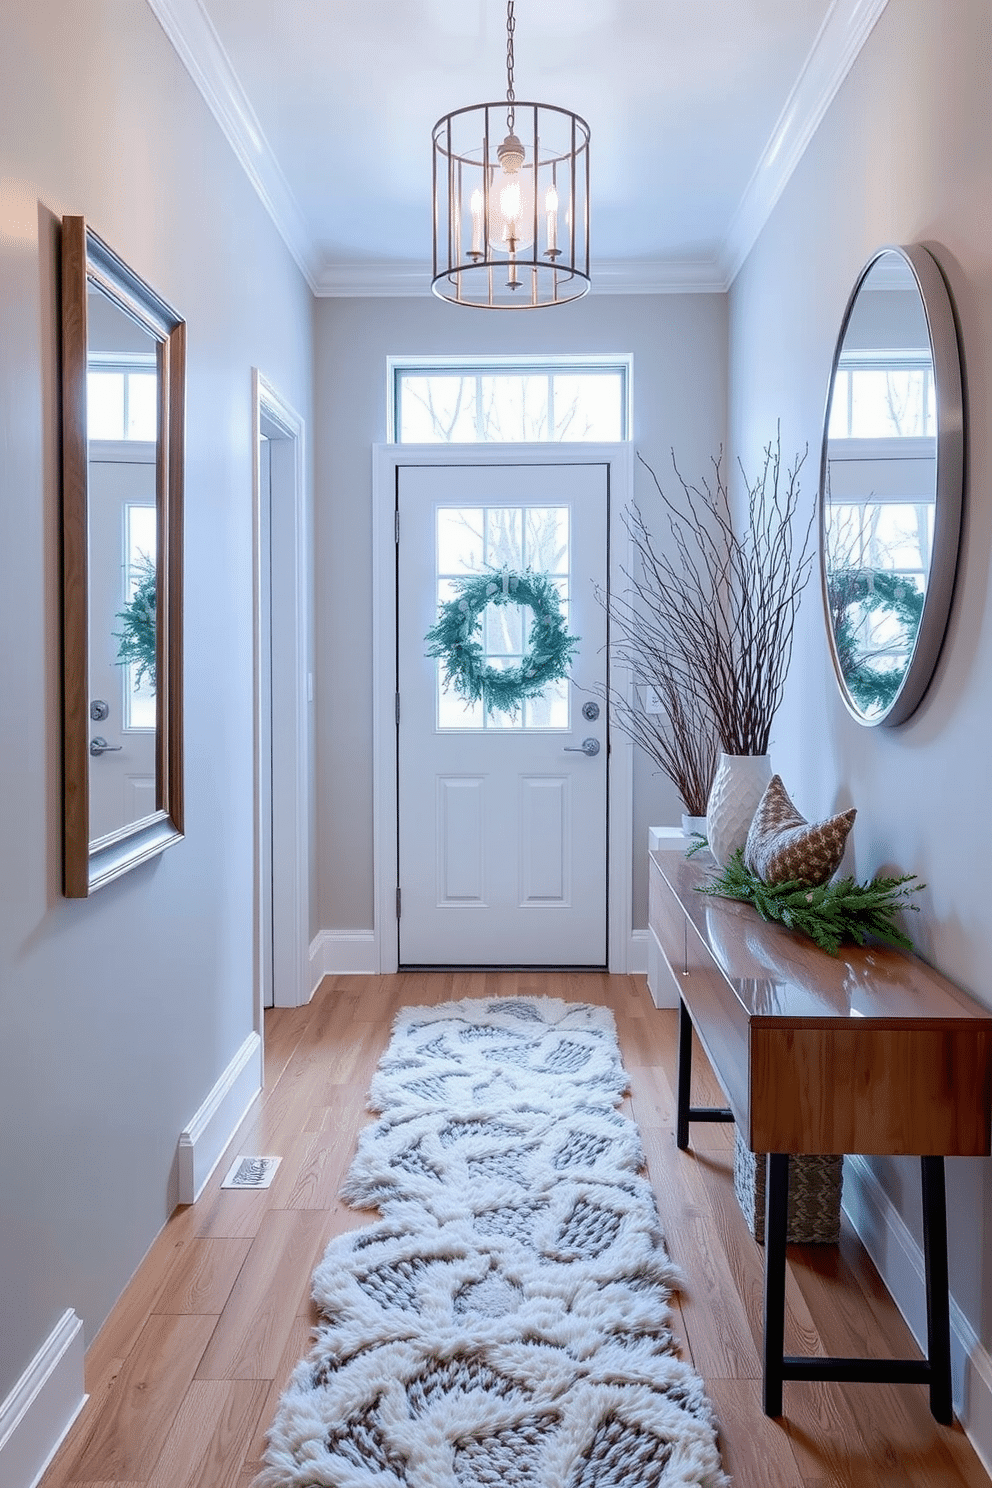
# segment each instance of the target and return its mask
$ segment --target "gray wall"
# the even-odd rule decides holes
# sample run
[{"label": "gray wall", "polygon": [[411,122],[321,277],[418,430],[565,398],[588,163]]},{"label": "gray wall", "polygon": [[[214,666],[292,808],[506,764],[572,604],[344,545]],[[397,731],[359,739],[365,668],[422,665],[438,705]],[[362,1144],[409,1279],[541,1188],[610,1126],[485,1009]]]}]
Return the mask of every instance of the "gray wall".
[{"label": "gray wall", "polygon": [[[0,868],[0,1400],[17,1380],[67,1306],[77,1309],[89,1342],[176,1202],[174,1161],[178,1137],[252,1028],[252,665],[250,368],[256,364],[311,424],[312,302],[309,291],[144,0],[35,1],[4,5],[0,22]],[[189,321],[186,547],[186,841],[87,901],[65,901],[60,894],[58,223],[67,213],[80,214]]]},{"label": "gray wall", "polygon": [[[317,312],[315,469],[316,573],[318,918],[322,929],[359,930],[373,927],[371,595],[371,445],[386,438],[386,356],[633,353],[634,444],[666,479],[673,445],[686,474],[702,475],[726,438],[726,297],[721,295],[591,296],[573,305],[527,314],[494,315],[425,298],[320,301]],[[647,925],[646,836],[648,825],[678,821],[681,808],[673,789],[636,750],[634,792],[634,927]],[[653,487],[639,468],[634,492],[649,513]]]},{"label": "gray wall", "polygon": [[[950,626],[934,683],[913,719],[897,729],[864,729],[848,717],[834,684],[815,579],[804,605],[787,698],[773,733],[773,763],[806,816],[822,815],[855,804],[854,869],[860,876],[887,869],[917,873],[928,885],[908,926],[926,959],[992,1006],[992,909],[986,867],[992,788],[987,746],[992,725],[992,609],[988,601],[992,554],[992,230],[992,14],[987,0],[891,0],[731,291],[730,352],[731,431],[734,449],[753,451],[780,417],[786,448],[809,441],[814,464],[818,458],[821,421],[835,337],[849,290],[870,252],[886,242],[924,242],[935,253],[947,276],[960,321],[967,375],[970,451],[962,552]],[[992,1344],[992,1162],[951,1161],[948,1172],[952,1291],[987,1348]],[[907,1160],[875,1164],[884,1189],[920,1238],[917,1166]]]}]

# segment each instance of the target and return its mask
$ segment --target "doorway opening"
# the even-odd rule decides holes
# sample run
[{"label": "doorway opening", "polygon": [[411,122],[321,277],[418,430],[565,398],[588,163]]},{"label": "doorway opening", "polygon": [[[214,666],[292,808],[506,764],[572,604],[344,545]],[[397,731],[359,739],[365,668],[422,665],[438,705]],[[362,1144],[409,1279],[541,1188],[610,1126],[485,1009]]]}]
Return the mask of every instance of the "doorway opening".
[{"label": "doorway opening", "polygon": [[255,1027],[261,1031],[265,1006],[298,1006],[309,1000],[309,706],[311,682],[309,667],[309,525],[304,479],[304,426],[302,420],[257,371],[253,373],[254,476],[255,864]]}]

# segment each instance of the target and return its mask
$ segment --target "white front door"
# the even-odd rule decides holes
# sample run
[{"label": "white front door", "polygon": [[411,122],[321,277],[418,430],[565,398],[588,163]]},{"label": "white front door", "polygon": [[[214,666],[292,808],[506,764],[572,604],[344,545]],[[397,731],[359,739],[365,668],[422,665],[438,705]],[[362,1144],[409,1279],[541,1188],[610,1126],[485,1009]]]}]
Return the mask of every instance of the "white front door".
[{"label": "white front door", "polygon": [[[607,956],[607,712],[594,690],[606,680],[606,618],[594,589],[607,586],[608,466],[602,463],[524,464],[503,458],[484,465],[400,466],[398,473],[398,694],[399,961],[404,965],[606,965]],[[482,703],[467,706],[454,691],[443,689],[443,664],[427,657],[424,637],[438,617],[438,605],[454,594],[452,579],[484,571],[529,568],[553,576],[571,634],[581,637],[570,667],[570,681],[549,685],[538,700],[524,702],[516,714],[488,711]],[[526,606],[490,605],[483,615],[482,636],[488,665],[513,667],[526,650],[533,613]]]}]

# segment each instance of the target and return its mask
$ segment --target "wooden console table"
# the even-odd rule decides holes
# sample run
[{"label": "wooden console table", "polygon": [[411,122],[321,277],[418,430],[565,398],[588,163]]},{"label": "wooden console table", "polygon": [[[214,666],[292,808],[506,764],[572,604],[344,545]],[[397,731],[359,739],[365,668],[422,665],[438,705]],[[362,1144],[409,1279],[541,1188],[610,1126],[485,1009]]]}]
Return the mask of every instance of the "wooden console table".
[{"label": "wooden console table", "polygon": [[[992,1113],[992,1013],[914,956],[883,948],[844,947],[835,959],[784,927],[765,923],[750,906],[696,892],[714,873],[708,852],[691,859],[671,851],[651,853],[650,921],[680,996],[677,1146],[687,1148],[691,1121],[734,1121],[751,1151],[767,1153],[763,1375],[765,1414],[781,1415],[784,1379],[928,1383],[932,1414],[943,1423],[952,1421],[944,1156],[989,1154]],[[924,1361],[784,1355],[786,1243],[789,1157],[801,1153],[913,1154],[921,1157],[927,1302],[928,1349]],[[694,1108],[689,1100],[693,1025],[727,1099],[727,1108]]]}]

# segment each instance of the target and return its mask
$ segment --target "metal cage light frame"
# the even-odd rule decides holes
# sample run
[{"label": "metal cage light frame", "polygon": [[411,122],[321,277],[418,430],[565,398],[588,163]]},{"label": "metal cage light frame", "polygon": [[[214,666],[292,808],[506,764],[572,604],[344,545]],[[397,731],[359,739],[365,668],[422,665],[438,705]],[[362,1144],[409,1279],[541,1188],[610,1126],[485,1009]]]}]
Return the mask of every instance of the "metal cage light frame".
[{"label": "metal cage light frame", "polygon": [[[457,109],[440,118],[433,129],[433,293],[448,302],[492,309],[527,309],[567,303],[583,296],[590,288],[589,225],[589,125],[574,112],[552,105],[516,101],[513,88],[513,0],[507,0],[507,100]],[[493,116],[506,112],[506,135],[494,149],[501,130]]]}]

